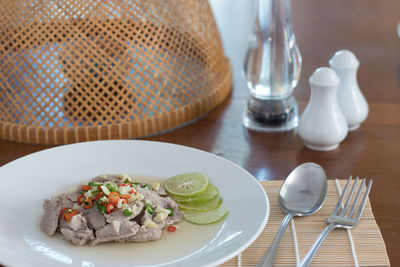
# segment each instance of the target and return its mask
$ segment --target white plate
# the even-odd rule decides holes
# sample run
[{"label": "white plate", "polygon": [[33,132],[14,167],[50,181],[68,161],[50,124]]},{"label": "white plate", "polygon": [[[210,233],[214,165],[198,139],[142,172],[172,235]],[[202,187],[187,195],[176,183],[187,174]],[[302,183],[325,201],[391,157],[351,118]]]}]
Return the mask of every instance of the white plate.
[{"label": "white plate", "polygon": [[[251,174],[233,163],[213,154],[187,147],[165,143],[133,140],[121,140],[119,141],[102,141],[81,143],[57,147],[25,156],[1,167],[0,172],[1,191],[0,200],[2,209],[0,223],[0,263],[12,266],[150,266],[212,266],[225,262],[248,247],[263,230],[269,215],[269,201],[262,187]],[[211,182],[217,186],[225,204],[229,210],[229,214],[225,220],[219,223],[205,226],[196,225],[184,222],[176,232],[172,233],[165,231],[161,240],[144,243],[120,243],[104,244],[94,247],[76,247],[65,241],[60,234],[49,238],[39,230],[39,224],[42,214],[42,200],[65,190],[70,186],[83,182],[99,174],[114,174],[123,173],[165,178],[186,172],[201,172],[207,174]]]}]

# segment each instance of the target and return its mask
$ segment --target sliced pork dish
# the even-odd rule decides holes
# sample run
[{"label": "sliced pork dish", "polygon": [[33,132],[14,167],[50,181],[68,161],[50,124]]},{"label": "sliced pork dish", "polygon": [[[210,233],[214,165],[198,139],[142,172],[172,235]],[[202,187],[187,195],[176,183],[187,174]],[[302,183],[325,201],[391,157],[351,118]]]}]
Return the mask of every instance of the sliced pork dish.
[{"label": "sliced pork dish", "polygon": [[86,184],[80,185],[74,190],[44,200],[43,205],[44,213],[40,226],[44,233],[51,236],[58,232],[62,234],[66,240],[78,246],[87,245],[93,246],[105,242],[143,242],[160,239],[164,228],[179,222],[184,217],[178,205],[173,199],[169,197],[159,182],[150,184],[137,182],[127,175],[101,175],[92,179]]}]

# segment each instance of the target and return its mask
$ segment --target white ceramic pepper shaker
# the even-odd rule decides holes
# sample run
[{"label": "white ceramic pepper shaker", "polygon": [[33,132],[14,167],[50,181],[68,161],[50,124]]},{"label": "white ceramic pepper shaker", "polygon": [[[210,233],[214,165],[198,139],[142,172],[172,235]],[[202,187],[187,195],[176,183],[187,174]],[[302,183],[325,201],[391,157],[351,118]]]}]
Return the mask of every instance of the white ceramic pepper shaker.
[{"label": "white ceramic pepper shaker", "polygon": [[300,136],[303,140],[305,145],[312,150],[327,151],[336,149],[341,141],[343,141],[347,134],[348,128],[346,120],[337,102],[337,88],[339,83],[339,79],[336,74],[331,68],[325,67],[321,67],[314,71],[309,80],[311,88],[311,93],[310,100],[300,118],[298,131]]},{"label": "white ceramic pepper shaker", "polygon": [[329,61],[329,65],[337,74],[340,80],[337,96],[339,105],[346,119],[350,131],[358,129],[360,125],[366,118],[368,114],[368,104],[360,90],[357,81],[357,70],[359,66],[359,62],[353,53],[347,50],[340,50],[335,53]]}]

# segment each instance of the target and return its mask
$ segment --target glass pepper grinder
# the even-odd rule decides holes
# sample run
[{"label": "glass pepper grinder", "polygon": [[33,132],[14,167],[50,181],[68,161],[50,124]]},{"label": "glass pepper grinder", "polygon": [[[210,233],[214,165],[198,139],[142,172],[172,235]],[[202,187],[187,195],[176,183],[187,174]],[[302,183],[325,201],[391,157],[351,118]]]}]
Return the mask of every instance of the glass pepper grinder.
[{"label": "glass pepper grinder", "polygon": [[274,132],[288,131],[298,126],[298,114],[296,101],[292,94],[293,90],[296,86],[300,76],[301,68],[301,57],[292,28],[291,21],[291,0],[256,0],[256,12],[253,32],[250,39],[244,64],[244,70],[247,83],[251,93],[243,113],[243,120],[244,126],[250,129],[261,131]]}]

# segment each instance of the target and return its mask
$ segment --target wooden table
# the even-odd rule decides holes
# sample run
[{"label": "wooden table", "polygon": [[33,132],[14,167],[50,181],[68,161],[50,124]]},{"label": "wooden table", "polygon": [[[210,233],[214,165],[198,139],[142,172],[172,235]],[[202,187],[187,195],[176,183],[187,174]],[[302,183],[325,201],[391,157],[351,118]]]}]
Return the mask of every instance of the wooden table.
[{"label": "wooden table", "polygon": [[[325,170],[329,178],[346,178],[351,174],[375,179],[370,201],[385,241],[392,266],[400,266],[400,197],[400,65],[400,40],[397,34],[397,26],[400,21],[400,5],[398,0],[300,0],[293,1],[292,8],[293,27],[303,58],[303,68],[300,81],[295,91],[301,112],[307,103],[310,92],[308,78],[316,68],[328,65],[328,61],[335,51],[342,49],[348,49],[354,52],[360,61],[358,76],[359,85],[369,103],[370,114],[359,130],[350,133],[337,150],[330,152],[316,152],[305,148],[296,131],[281,133],[262,133],[250,131],[243,128],[241,119],[243,107],[248,96],[248,91],[242,73],[242,64],[247,42],[247,37],[251,29],[253,3],[248,0],[210,0],[221,32],[227,56],[230,58],[234,74],[234,87],[231,96],[218,107],[194,123],[168,133],[144,139],[174,143],[193,147],[215,153],[245,168],[260,180],[284,179],[291,170],[303,162],[311,161],[320,164]],[[0,141],[0,166],[27,154],[44,149],[50,146],[21,144],[4,141]]]}]

